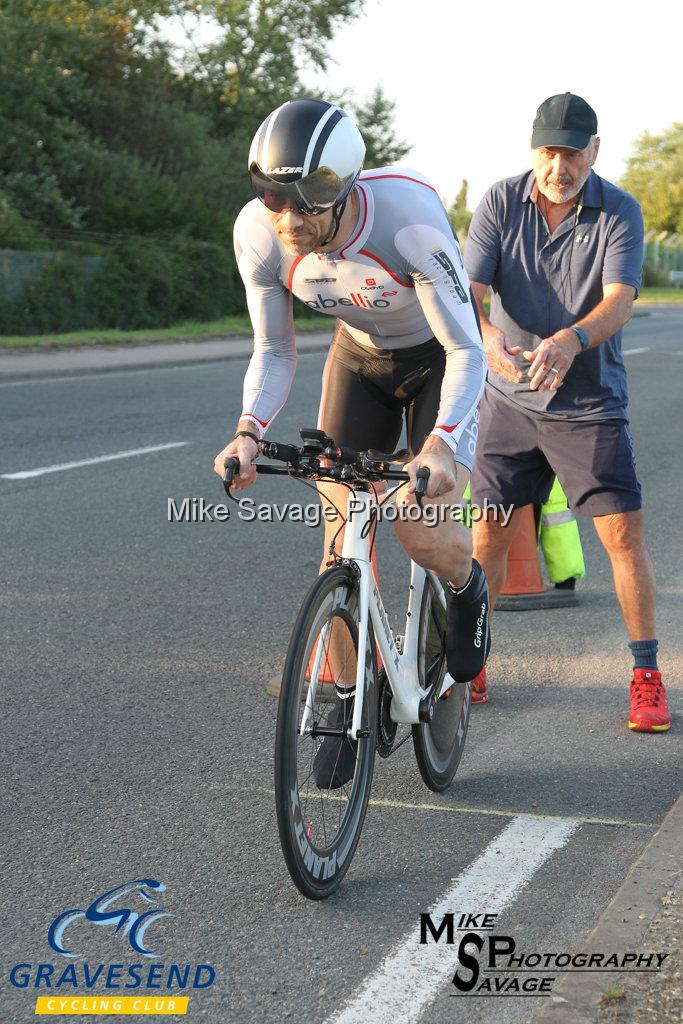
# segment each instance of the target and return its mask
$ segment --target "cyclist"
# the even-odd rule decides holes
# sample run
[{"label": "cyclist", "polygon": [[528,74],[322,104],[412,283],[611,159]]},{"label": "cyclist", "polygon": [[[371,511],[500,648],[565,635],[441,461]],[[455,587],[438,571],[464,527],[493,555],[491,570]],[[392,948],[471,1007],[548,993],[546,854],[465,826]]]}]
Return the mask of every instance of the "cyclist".
[{"label": "cyclist", "polygon": [[[338,106],[314,98],[285,103],[268,116],[255,134],[249,154],[249,175],[256,197],[243,208],[235,223],[234,244],[254,331],[254,351],[244,381],[243,409],[233,438],[216,457],[214,470],[223,477],[227,458],[238,457],[241,470],[233,485],[240,490],[256,481],[257,444],[287,399],[297,364],[291,295],[338,320],[324,371],[318,425],[338,444],[357,449],[396,450],[405,416],[411,458],[406,467],[410,479],[403,505],[415,503],[416,471],[428,466],[427,496],[435,504],[458,505],[469,480],[478,432],[478,404],[484,388],[486,357],[458,244],[436,191],[421,174],[401,168],[361,171],[366,149],[354,120]],[[455,682],[472,681],[484,666],[490,644],[487,583],[481,566],[472,559],[471,532],[448,516],[433,528],[399,515],[394,526],[409,557],[448,580],[447,663]],[[321,788],[336,788],[352,777],[355,749],[345,738],[325,737],[314,762],[316,781]],[[353,684],[338,684],[334,721],[347,724],[353,707]],[[320,498],[343,509],[347,492],[343,486],[326,484]],[[326,522],[325,553],[339,524]]]}]

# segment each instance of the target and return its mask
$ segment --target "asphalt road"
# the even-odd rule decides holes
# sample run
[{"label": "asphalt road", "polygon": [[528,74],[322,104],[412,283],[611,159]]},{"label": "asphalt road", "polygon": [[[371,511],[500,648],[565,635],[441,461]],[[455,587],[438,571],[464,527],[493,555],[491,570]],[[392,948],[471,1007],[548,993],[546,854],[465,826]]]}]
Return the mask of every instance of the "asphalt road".
[{"label": "asphalt road", "polygon": [[[451,908],[487,911],[487,898],[466,873],[472,864],[486,876],[519,820],[532,867],[513,878],[498,928],[528,951],[576,950],[680,791],[681,680],[683,676],[680,381],[683,370],[683,312],[666,310],[633,321],[626,333],[633,427],[659,593],[661,665],[678,721],[666,736],[640,735],[626,730],[630,660],[608,566],[590,523],[581,523],[588,570],[577,609],[496,615],[489,705],[473,710],[468,742],[454,786],[441,798],[425,791],[409,744],[376,768],[373,795],[357,857],[338,895],[321,904],[308,904],[292,887],[279,848],[271,789],[276,702],[265,693],[265,681],[278,673],[297,608],[318,565],[321,533],[296,523],[168,523],[168,498],[222,499],[211,465],[239,413],[244,360],[0,383],[3,446],[0,454],[2,749],[3,771],[0,1021],[15,1024],[33,1019],[36,988],[12,989],[7,972],[15,963],[67,963],[47,945],[47,926],[63,910],[81,908],[118,883],[150,876],[167,885],[161,903],[173,915],[149,928],[162,963],[214,964],[216,984],[191,995],[188,1022],[329,1022],[349,1000],[368,1024],[382,1019],[384,1001],[400,995],[407,1019],[420,1019],[416,980],[430,988],[425,1021],[529,1022],[541,1000],[526,998],[451,999],[455,952],[439,947],[448,978],[419,950],[406,972],[388,976],[382,964],[449,891],[479,894],[479,905]],[[298,424],[314,424],[323,355],[302,355],[293,394],[271,433],[292,440]],[[82,963],[132,963],[126,936],[79,921],[68,933]],[[380,580],[398,630],[406,577],[400,553],[387,525],[380,545]],[[8,475],[181,441],[183,446],[17,479]],[[252,496],[262,502],[309,501],[294,483],[262,479]],[[534,860],[542,832],[558,840],[547,856]],[[501,892],[490,875],[491,907]]]}]

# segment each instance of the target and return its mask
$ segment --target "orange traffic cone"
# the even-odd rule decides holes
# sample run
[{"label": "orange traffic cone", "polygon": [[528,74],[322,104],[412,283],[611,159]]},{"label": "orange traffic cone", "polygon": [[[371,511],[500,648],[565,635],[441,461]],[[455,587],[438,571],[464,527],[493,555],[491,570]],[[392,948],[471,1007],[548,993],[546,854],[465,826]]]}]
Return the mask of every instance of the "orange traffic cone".
[{"label": "orange traffic cone", "polygon": [[538,541],[533,506],[528,505],[517,510],[516,514],[518,518],[517,531],[508,555],[507,576],[496,605],[496,610],[530,610],[543,608],[568,606],[576,603],[574,591],[547,588],[542,578],[538,556]]}]

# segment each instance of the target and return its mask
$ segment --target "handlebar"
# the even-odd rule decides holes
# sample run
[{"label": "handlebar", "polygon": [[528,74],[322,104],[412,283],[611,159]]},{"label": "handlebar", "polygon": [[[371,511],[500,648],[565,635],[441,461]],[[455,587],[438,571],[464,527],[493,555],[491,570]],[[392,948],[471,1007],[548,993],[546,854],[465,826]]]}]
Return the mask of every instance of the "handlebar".
[{"label": "handlebar", "polygon": [[[304,442],[301,447],[289,444],[261,440],[258,444],[259,453],[273,461],[285,463],[287,468],[257,464],[255,468],[259,474],[285,475],[300,479],[328,480],[367,487],[368,483],[386,480],[405,482],[409,480],[409,476],[405,471],[390,468],[392,464],[408,456],[408,452],[404,450],[390,454],[370,450],[361,452],[338,445],[321,431],[301,428],[300,432]],[[231,487],[240,468],[238,457],[231,457],[226,462],[223,483],[227,495],[232,499]],[[417,472],[416,498],[421,508],[426,491],[429,469],[422,466]]]}]

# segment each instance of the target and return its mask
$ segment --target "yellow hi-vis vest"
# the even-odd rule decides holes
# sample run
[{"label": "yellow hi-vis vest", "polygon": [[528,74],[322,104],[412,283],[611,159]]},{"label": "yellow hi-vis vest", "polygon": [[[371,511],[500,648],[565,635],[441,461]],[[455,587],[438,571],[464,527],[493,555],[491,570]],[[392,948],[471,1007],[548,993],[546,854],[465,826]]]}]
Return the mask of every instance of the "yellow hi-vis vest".
[{"label": "yellow hi-vis vest", "polygon": [[574,513],[569,509],[567,499],[558,479],[555,478],[548,500],[541,508],[541,515],[539,527],[539,538],[549,578],[552,583],[560,583],[572,577],[578,579],[583,578],[585,574],[585,566],[578,527]]},{"label": "yellow hi-vis vest", "polygon": [[[555,478],[548,500],[541,508],[541,516],[539,526],[539,538],[549,578],[552,583],[560,583],[572,577],[578,579],[585,577],[585,566],[578,527],[575,516],[568,506],[568,502],[558,479]],[[463,513],[462,520],[466,526],[471,527],[470,485],[468,483],[463,496]]]}]

